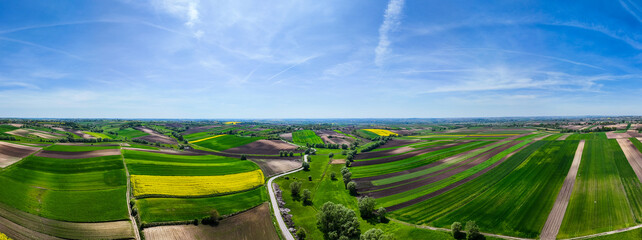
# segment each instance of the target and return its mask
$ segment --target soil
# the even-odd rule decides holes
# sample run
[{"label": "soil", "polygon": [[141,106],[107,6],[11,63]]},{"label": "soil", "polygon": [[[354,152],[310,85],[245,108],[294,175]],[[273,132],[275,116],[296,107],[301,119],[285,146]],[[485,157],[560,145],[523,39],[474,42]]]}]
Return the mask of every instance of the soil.
[{"label": "soil", "polygon": [[585,142],[583,139],[579,144],[577,149],[571,166],[562,186],[552,209],[542,230],[540,237],[543,240],[554,240],[559,232],[572,192],[581,160]]},{"label": "soil", "polygon": [[349,145],[355,140],[351,138],[344,135],[331,130],[317,130],[316,133],[326,144],[344,144]]},{"label": "soil", "polygon": [[282,133],[284,134],[280,134],[279,136],[287,141],[288,141],[292,142],[293,140],[293,138],[292,133]]},{"label": "soil", "polygon": [[175,139],[165,135],[159,133],[151,129],[144,127],[137,127],[136,129],[144,132],[150,134],[145,136],[134,138],[135,139],[140,139],[145,140],[149,142],[167,144],[176,144],[177,142]]},{"label": "soil", "polygon": [[212,128],[219,127],[222,125],[207,125],[209,126],[192,127],[181,134],[186,135],[201,132],[211,129]]},{"label": "soil", "polygon": [[467,143],[465,140],[460,142],[455,142],[455,143],[436,146],[431,147],[395,156],[384,158],[376,159],[374,160],[356,161],[352,163],[352,166],[363,166],[379,164],[397,161],[402,160],[409,158],[432,152],[439,150],[457,146]]},{"label": "soil", "polygon": [[[167,150],[168,149],[156,150],[146,149],[130,148],[124,147],[124,149],[149,152],[166,154],[196,156],[201,155],[212,155],[229,157],[236,158],[240,158],[241,154],[230,153],[222,152],[215,152],[202,150],[192,149],[187,150],[183,151]],[[287,157],[272,156],[262,155],[247,155],[247,159],[267,159],[290,160],[297,160],[301,158],[301,156]]]},{"label": "soil", "polygon": [[[359,191],[374,191],[382,189],[386,189],[376,192],[366,193],[364,194],[375,198],[379,198],[407,191],[446,179],[476,166],[486,161],[501,152],[517,144],[517,142],[511,142],[485,152],[471,158],[452,165],[444,169],[421,176],[409,179],[401,183],[400,182],[383,185],[370,187],[370,188],[359,189]],[[407,182],[411,182],[404,185],[399,185]]]},{"label": "soil", "polygon": [[394,155],[403,153],[411,151],[417,149],[410,147],[401,147],[399,148],[393,149],[380,151],[372,152],[367,152],[358,154],[355,158],[356,159],[367,159],[381,157]]},{"label": "soil", "polygon": [[449,191],[470,181],[486,173],[499,165],[512,156],[516,153],[520,151],[529,146],[533,142],[531,142],[504,157],[490,166],[466,178],[452,184],[448,185],[448,186],[433,192],[411,200],[406,202],[405,202],[385,208],[389,211],[393,211],[401,209],[424,201],[448,191]]},{"label": "soil", "polygon": [[642,181],[642,154],[629,139],[617,139],[618,143],[623,151],[629,163],[633,169],[637,176],[640,181]]},{"label": "soil", "polygon": [[94,139],[96,138],[79,130],[70,130],[70,132],[76,135],[85,139]]},{"label": "soil", "polygon": [[256,154],[275,155],[279,153],[279,151],[292,151],[296,153],[302,152],[302,150],[297,150],[298,146],[279,140],[257,140],[257,141],[241,146],[225,150],[223,152],[242,154],[240,153],[249,154]]},{"label": "soil", "polygon": [[302,164],[300,161],[294,160],[283,160],[275,159],[269,160],[261,159],[251,160],[258,164],[261,169],[266,177],[270,177],[278,174],[290,171],[296,169],[300,168]]},{"label": "soil", "polygon": [[67,152],[49,151],[45,150],[40,152],[36,154],[36,156],[43,157],[53,158],[66,159],[74,159],[87,158],[107,156],[114,155],[121,155],[120,149],[103,149],[105,150],[100,150],[81,152]]},{"label": "soil", "polygon": [[264,203],[256,208],[222,220],[218,226],[200,225],[196,226],[192,225],[185,225],[163,226],[153,227],[144,229],[143,232],[145,239],[156,240],[193,239],[209,240],[210,239],[228,239],[251,240],[261,239],[270,240],[278,240],[280,239],[272,222],[268,203]]},{"label": "soil", "polygon": [[557,140],[564,140],[570,136],[571,135],[573,134],[571,133],[567,133],[563,135],[558,138]]},{"label": "soil", "polygon": [[345,159],[334,159],[329,163],[332,164],[340,164],[345,165],[346,161]]},{"label": "soil", "polygon": [[56,135],[60,135],[61,134],[57,134],[31,129],[16,129],[5,133],[9,134],[24,137],[26,137],[31,134],[42,138],[49,139],[55,139],[60,137]]},{"label": "soil", "polygon": [[4,142],[0,142],[0,168],[6,167],[20,160],[25,157],[26,157],[39,150],[40,148],[26,146],[15,144]]}]

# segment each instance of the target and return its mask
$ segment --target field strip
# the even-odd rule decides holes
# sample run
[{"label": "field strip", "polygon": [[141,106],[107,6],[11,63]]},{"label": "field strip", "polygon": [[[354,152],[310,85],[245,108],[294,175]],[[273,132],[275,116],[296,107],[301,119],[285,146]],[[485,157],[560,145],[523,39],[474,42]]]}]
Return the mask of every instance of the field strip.
[{"label": "field strip", "polygon": [[210,137],[205,138],[192,141],[189,141],[189,143],[195,143],[208,140],[222,136],[226,135],[224,134],[220,134],[222,135],[218,135]]},{"label": "field strip", "polygon": [[108,156],[115,155],[121,155],[120,149],[104,149],[102,150],[98,150],[82,152],[66,152],[50,151],[44,150],[39,152],[33,155],[40,157],[54,158],[65,159],[75,159],[88,158]]},{"label": "field strip", "polygon": [[[451,232],[451,229],[433,227],[424,225],[417,225],[405,222],[395,219],[391,219],[392,221],[409,226],[425,229],[433,230],[436,231]],[[493,234],[489,233],[479,232],[486,236],[490,236],[496,238],[506,239],[511,240],[531,240],[533,239],[525,238],[513,237],[509,236]],[[466,231],[461,231],[464,232]]]},{"label": "field strip", "polygon": [[[282,176],[297,172],[302,170],[304,168],[300,168],[296,169],[289,172],[283,173],[275,176],[269,179],[267,183],[268,188],[268,192],[270,196],[270,202],[272,207],[273,213],[276,219],[283,236],[287,240],[296,240],[292,234],[289,230],[283,219],[274,191],[273,186],[273,180]],[[304,155],[304,161],[307,162],[308,155]]]},{"label": "field strip", "polygon": [[567,176],[564,182],[553,207],[542,230],[541,237],[542,240],[556,239],[557,234],[558,234],[571,196],[581,160],[584,147],[585,141],[581,140],[576,151],[571,167]]},{"label": "field strip", "polygon": [[569,136],[573,134],[571,133],[567,133],[563,135],[556,140],[564,140]]},{"label": "field strip", "polygon": [[619,233],[633,230],[637,229],[642,228],[642,225],[636,225],[638,226],[634,226],[626,228],[616,230],[600,233],[584,236],[577,237],[565,239],[563,240],[575,240],[592,238],[596,237],[603,236],[611,235]]},{"label": "field strip", "polygon": [[633,144],[629,139],[617,139],[617,141],[625,155],[629,163],[633,169],[638,178],[638,180],[642,181],[642,154]]},{"label": "field strip", "polygon": [[0,216],[0,232],[4,233],[13,239],[18,240],[41,240],[39,239],[48,240],[54,240],[63,239],[41,233],[25,227],[19,225]]},{"label": "field strip", "polygon": [[132,211],[130,203],[131,189],[131,181],[129,171],[127,167],[127,165],[125,161],[124,155],[121,155],[126,175],[127,182],[126,199],[128,212],[130,220],[131,223],[135,234],[135,239],[137,240],[141,240],[140,233],[136,220],[136,218],[132,215]]}]

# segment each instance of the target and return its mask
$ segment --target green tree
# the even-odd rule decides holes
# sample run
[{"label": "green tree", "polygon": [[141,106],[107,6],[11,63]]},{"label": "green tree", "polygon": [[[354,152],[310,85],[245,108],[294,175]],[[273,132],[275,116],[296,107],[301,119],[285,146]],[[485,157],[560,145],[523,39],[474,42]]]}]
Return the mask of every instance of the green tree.
[{"label": "green tree", "polygon": [[306,238],[307,234],[306,230],[304,228],[300,227],[299,227],[296,233],[297,239],[302,240],[304,240]]},{"label": "green tree", "polygon": [[330,175],[332,181],[336,180],[337,178],[336,177],[336,173],[334,172],[333,171]]},{"label": "green tree", "polygon": [[380,207],[376,212],[376,216],[379,218],[379,222],[385,223],[386,221],[387,223],[387,219],[386,217],[387,211],[384,207]]},{"label": "green tree", "polygon": [[484,240],[485,238],[485,236],[484,236],[480,233],[478,225],[474,222],[476,221],[469,221],[466,223],[467,239],[468,240]]},{"label": "green tree", "polygon": [[393,240],[394,238],[393,236],[389,234],[385,234],[381,229],[375,228],[371,228],[360,236],[360,240]]},{"label": "green tree", "polygon": [[317,227],[323,234],[325,240],[352,239],[357,239],[360,235],[360,223],[354,211],[340,204],[336,204],[331,202],[327,202],[322,205],[317,214]]},{"label": "green tree", "polygon": [[346,172],[348,173],[343,174],[343,178],[344,184],[346,187],[347,189],[347,185],[351,180],[352,173],[350,172]]},{"label": "green tree", "polygon": [[298,198],[300,195],[300,191],[302,183],[298,181],[294,181],[296,182],[292,182],[290,185],[291,195],[292,193],[293,198]]},{"label": "green tree", "polygon": [[460,240],[461,239],[465,239],[466,235],[466,234],[462,232],[463,228],[462,224],[459,222],[454,222],[451,226],[451,231],[453,238]]},{"label": "green tree", "polygon": [[347,190],[348,188],[349,192],[352,196],[356,196],[357,194],[357,187],[355,182],[354,181],[350,181],[347,185]]},{"label": "green tree", "polygon": [[376,203],[375,199],[367,196],[365,196],[358,199],[358,205],[361,216],[365,219],[369,218],[374,216],[374,212],[376,204]]},{"label": "green tree", "polygon": [[242,154],[240,158],[240,160],[247,160],[247,156],[244,154]]},{"label": "green tree", "polygon": [[311,198],[311,191],[307,189],[304,189],[303,191],[303,195],[302,200],[304,205],[310,205],[312,203]]},{"label": "green tree", "polygon": [[331,153],[327,156],[329,156],[329,158],[333,158],[334,154],[335,153]]},{"label": "green tree", "polygon": [[349,168],[345,167],[342,167],[341,170],[341,174],[344,175],[346,174],[344,173],[350,172]]},{"label": "green tree", "polygon": [[309,171],[310,165],[308,162],[303,162],[302,165],[304,171]]}]

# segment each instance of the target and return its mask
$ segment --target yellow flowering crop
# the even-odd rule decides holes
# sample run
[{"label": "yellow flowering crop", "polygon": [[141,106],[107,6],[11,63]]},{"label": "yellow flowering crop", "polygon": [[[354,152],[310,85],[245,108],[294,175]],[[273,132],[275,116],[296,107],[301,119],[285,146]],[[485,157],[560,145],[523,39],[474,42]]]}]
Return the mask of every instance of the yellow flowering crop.
[{"label": "yellow flowering crop", "polygon": [[383,129],[362,129],[364,130],[372,132],[380,136],[386,136],[395,135],[399,135],[391,131]]},{"label": "yellow flowering crop", "polygon": [[235,125],[240,123],[242,122],[238,122],[230,121],[231,122],[226,122],[223,124],[230,125]]},{"label": "yellow flowering crop", "polygon": [[0,240],[12,240],[12,239],[5,235],[6,234],[0,233]]},{"label": "yellow flowering crop", "polygon": [[132,175],[131,180],[134,192],[134,196],[151,195],[190,196],[197,196],[221,194],[246,190],[262,185],[264,182],[264,176],[261,170],[255,170],[249,172],[217,176],[163,176],[141,175]]},{"label": "yellow flowering crop", "polygon": [[224,134],[220,135],[217,135],[205,138],[192,141],[189,141],[189,143],[194,143],[203,141],[215,138],[226,135]]}]

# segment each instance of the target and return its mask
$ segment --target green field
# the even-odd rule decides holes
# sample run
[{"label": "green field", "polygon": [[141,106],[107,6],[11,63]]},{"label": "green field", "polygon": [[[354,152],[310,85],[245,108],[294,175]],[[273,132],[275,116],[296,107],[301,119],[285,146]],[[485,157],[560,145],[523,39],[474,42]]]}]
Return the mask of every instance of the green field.
[{"label": "green field", "polygon": [[85,133],[97,138],[110,139],[111,139],[111,137],[105,134],[101,133],[92,132],[88,131],[82,131]]},{"label": "green field", "polygon": [[0,133],[3,133],[14,130],[18,129],[20,128],[9,125],[0,125]]},{"label": "green field", "polygon": [[0,185],[5,186],[0,189],[0,202],[26,212],[47,218],[66,221],[79,222],[94,222],[123,220],[128,219],[128,213],[125,195],[126,191],[126,179],[123,165],[119,155],[96,158],[78,159],[61,159],[37,157],[29,157],[13,165],[0,173]]},{"label": "green field", "polygon": [[144,152],[140,151],[124,150],[124,155],[130,174],[135,175],[148,175],[171,176],[201,176],[224,175],[252,171],[259,168],[255,163],[234,158],[210,155],[200,156],[186,156],[165,154]]},{"label": "green field", "polygon": [[199,142],[192,144],[206,148],[218,151],[220,151],[248,144],[263,138],[258,137],[243,137],[232,135],[226,135]]},{"label": "green field", "polygon": [[358,134],[359,135],[365,138],[371,139],[374,138],[380,137],[379,135],[373,132],[360,129],[358,130],[356,130]]},{"label": "green field", "polygon": [[607,138],[605,133],[585,133],[579,134],[575,133],[577,134],[573,134],[567,137],[566,140],[583,140],[602,139],[607,139]]},{"label": "green field", "polygon": [[543,141],[537,141],[513,155],[501,164],[488,172],[478,177],[473,180],[455,188],[449,191],[427,200],[399,210],[392,212],[391,215],[400,220],[417,224],[427,224],[444,215],[452,211],[457,209],[471,201],[509,174],[520,165],[532,154],[546,143]]},{"label": "green field", "polygon": [[599,140],[587,140],[585,146],[578,175],[562,226],[558,237],[562,238],[586,235],[623,228],[639,224],[642,220],[642,188],[639,181],[616,140],[612,139],[601,139]]},{"label": "green field", "polygon": [[160,149],[159,148],[146,145],[133,143],[127,143],[131,146],[128,147],[143,149],[156,150]]},{"label": "green field", "polygon": [[314,131],[310,130],[299,130],[301,131],[296,131],[292,133],[293,141],[294,143],[303,145],[310,144],[324,144],[323,140],[314,133]]},{"label": "green field", "polygon": [[91,145],[83,146],[63,145],[59,145],[55,144],[57,145],[52,145],[44,149],[45,150],[51,151],[70,152],[76,152],[91,151],[109,149],[117,149],[121,147],[119,146],[89,146]]},{"label": "green field", "polygon": [[439,150],[413,157],[393,162],[372,165],[352,167],[351,170],[353,174],[353,178],[360,178],[381,175],[396,172],[407,170],[422,166],[447,157],[471,150],[492,143],[491,141],[480,141],[478,142],[474,142],[466,143],[461,145]]},{"label": "green field", "polygon": [[222,196],[199,198],[146,198],[136,200],[136,205],[140,210],[142,223],[181,221],[186,221],[203,218],[209,216],[210,211],[216,209],[222,215],[228,215],[254,207],[268,200],[267,191],[264,186],[248,191]]},{"label": "green field", "polygon": [[349,134],[343,132],[339,130],[333,130],[336,132],[340,134],[342,134],[349,137],[353,139],[357,139],[357,138]]},{"label": "green field", "polygon": [[494,233],[512,236],[534,238],[538,236],[548,216],[570,167],[579,141],[545,141],[546,143],[529,157],[511,173],[470,202],[460,208],[449,213],[433,222],[435,226],[447,227],[455,221],[465,222],[472,220],[477,222],[480,227]]}]

